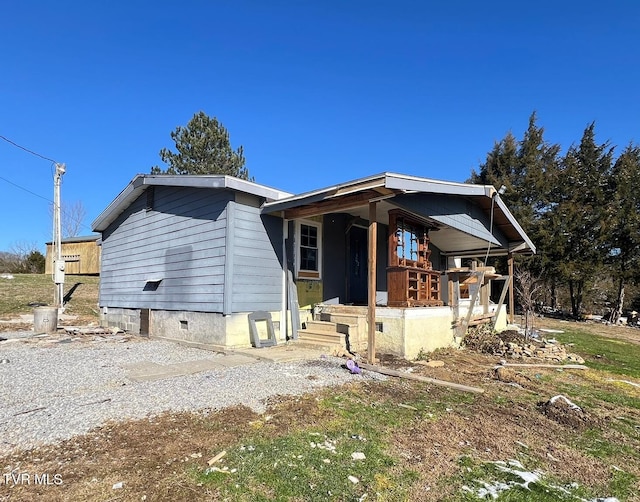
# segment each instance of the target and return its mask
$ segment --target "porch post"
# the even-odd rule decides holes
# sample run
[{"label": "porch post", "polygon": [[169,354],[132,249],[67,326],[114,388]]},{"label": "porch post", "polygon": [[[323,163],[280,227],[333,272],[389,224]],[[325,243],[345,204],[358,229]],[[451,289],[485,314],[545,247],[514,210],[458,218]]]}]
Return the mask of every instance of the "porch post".
[{"label": "porch post", "polygon": [[377,239],[377,215],[376,217],[377,202],[369,202],[369,216],[368,239],[368,311],[367,315],[368,325],[368,362],[375,365],[375,320],[376,298],[376,261]]},{"label": "porch post", "polygon": [[508,258],[508,273],[510,278],[509,297],[509,320],[510,324],[514,324],[514,289],[515,285],[514,278],[514,263],[513,254],[509,253]]}]

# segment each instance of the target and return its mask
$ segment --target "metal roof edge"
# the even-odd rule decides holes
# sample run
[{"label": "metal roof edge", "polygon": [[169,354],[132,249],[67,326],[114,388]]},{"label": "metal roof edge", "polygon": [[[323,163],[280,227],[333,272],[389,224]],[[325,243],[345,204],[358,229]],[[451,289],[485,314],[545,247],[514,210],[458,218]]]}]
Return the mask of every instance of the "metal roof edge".
[{"label": "metal roof edge", "polygon": [[382,173],[373,175],[334,185],[318,189],[287,197],[281,200],[268,202],[263,205],[263,212],[277,211],[287,209],[294,207],[303,202],[308,203],[316,202],[323,199],[328,195],[336,192],[350,186],[354,186],[380,178],[382,182],[382,179],[387,173]]},{"label": "metal roof edge", "polygon": [[[93,234],[95,235],[82,236],[66,237],[61,239],[61,243],[73,243],[90,242],[97,241],[102,237],[98,234]],[[49,241],[44,244],[47,245],[51,245],[54,243],[51,241]]]},{"label": "metal roof edge", "polygon": [[112,201],[98,216],[91,224],[92,231],[99,232],[106,229],[109,223],[115,219],[122,211],[114,215],[118,208],[124,205],[128,206],[144,189],[144,179],[145,175],[141,174],[137,174],[130,182]]},{"label": "metal roof edge", "polygon": [[279,200],[290,196],[294,194],[251,181],[242,179],[227,175],[144,175],[145,179],[145,184],[159,186],[179,186],[199,188],[228,188],[273,200]]},{"label": "metal roof edge", "polygon": [[92,230],[98,232],[103,231],[149,186],[175,186],[199,188],[216,188],[236,190],[267,199],[276,200],[291,196],[292,194],[250,181],[241,179],[226,175],[166,175],[138,174],[131,181],[92,223]]},{"label": "metal roof edge", "polygon": [[386,179],[385,186],[391,189],[395,189],[444,194],[474,196],[485,196],[490,197],[495,190],[493,186],[453,182],[400,174],[396,173],[385,173]]}]

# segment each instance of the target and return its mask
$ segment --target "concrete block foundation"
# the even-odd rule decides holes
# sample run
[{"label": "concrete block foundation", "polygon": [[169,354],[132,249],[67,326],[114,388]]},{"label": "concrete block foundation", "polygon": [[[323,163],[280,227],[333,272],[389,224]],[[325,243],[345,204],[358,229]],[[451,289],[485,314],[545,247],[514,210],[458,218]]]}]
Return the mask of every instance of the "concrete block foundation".
[{"label": "concrete block foundation", "polygon": [[[150,337],[167,339],[192,344],[218,346],[233,348],[243,348],[250,347],[251,343],[248,318],[248,313],[236,313],[229,315],[215,313],[180,311],[149,310],[148,333]],[[141,334],[141,310],[109,307],[102,307],[100,317],[102,327],[117,327],[131,334]],[[271,312],[277,339],[284,341],[284,337],[280,332],[280,312]]]}]

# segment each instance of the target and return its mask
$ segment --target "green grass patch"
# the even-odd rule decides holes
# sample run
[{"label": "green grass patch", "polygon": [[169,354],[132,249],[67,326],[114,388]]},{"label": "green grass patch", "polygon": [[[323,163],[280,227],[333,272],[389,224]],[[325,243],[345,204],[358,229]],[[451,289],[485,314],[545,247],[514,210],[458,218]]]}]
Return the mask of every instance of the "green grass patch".
[{"label": "green grass patch", "polygon": [[369,499],[394,501],[408,500],[410,488],[420,477],[419,473],[401,465],[388,451],[389,437],[396,429],[410,426],[416,420],[434,420],[455,403],[457,396],[452,395],[452,404],[443,399],[426,405],[421,392],[414,392],[412,401],[403,400],[400,407],[396,399],[391,397],[370,401],[365,388],[355,387],[323,398],[319,403],[319,407],[330,414],[321,428],[305,427],[276,438],[256,434],[240,443],[230,446],[222,462],[216,465],[216,469],[207,469],[194,474],[197,481],[216,489],[221,498],[238,500],[357,500],[364,496]]},{"label": "green grass patch", "polygon": [[555,338],[563,344],[575,344],[575,350],[587,360],[589,367],[614,374],[640,378],[640,345],[626,342],[621,340],[614,340],[605,336],[596,335],[583,331],[578,328],[571,328],[560,334],[554,334]]},{"label": "green grass patch", "polygon": [[[33,313],[33,304],[39,304],[52,305],[54,300],[54,286],[51,276],[47,274],[14,274],[12,279],[0,279],[0,316],[13,316]],[[69,297],[65,306],[67,314],[91,317],[98,317],[98,298],[99,276],[84,276],[66,275],[64,291]]]},{"label": "green grass patch", "polygon": [[619,469],[616,469],[609,484],[610,491],[621,500],[632,500],[632,497],[638,495],[637,490],[638,479],[635,475]]},{"label": "green grass patch", "polygon": [[461,475],[456,481],[460,486],[460,493],[452,500],[459,501],[472,501],[483,500],[549,502],[563,500],[575,499],[570,490],[560,485],[556,486],[545,479],[544,473],[537,470],[530,470],[514,459],[508,462],[493,462],[475,463],[470,457],[460,461]]},{"label": "green grass patch", "polygon": [[[478,462],[469,457],[464,457],[459,460],[460,473],[456,478],[448,481],[460,487],[459,492],[448,500],[455,502],[468,502],[480,500],[495,500],[499,502],[548,502],[586,500],[597,500],[598,495],[593,490],[575,483],[562,481],[540,470],[526,466],[517,460],[490,462]],[[636,476],[617,469],[613,474],[610,482],[601,488],[609,496],[625,500],[635,493]]]},{"label": "green grass patch", "polygon": [[[230,497],[234,500],[287,500],[291,499],[310,500],[353,500],[375,490],[402,499],[406,480],[396,479],[392,469],[395,464],[394,459],[385,453],[383,443],[377,438],[335,433],[326,434],[307,430],[274,439],[256,437],[253,441],[235,447],[226,455],[225,464],[230,470],[219,472],[205,472],[199,476],[199,481],[214,484],[225,497]],[[365,459],[359,460],[351,458],[353,453],[362,454]]]},{"label": "green grass patch", "polygon": [[595,458],[602,459],[608,459],[613,461],[621,455],[629,457],[633,457],[640,458],[640,452],[634,447],[624,444],[622,444],[618,441],[610,440],[605,437],[602,430],[598,429],[589,429],[582,432],[582,434],[575,436],[574,447],[586,453]]},{"label": "green grass patch", "polygon": [[556,387],[559,393],[569,396],[574,400],[578,400],[580,405],[588,407],[594,407],[603,402],[612,404],[617,406],[640,409],[640,398],[629,395],[621,391],[604,389],[594,386],[592,382],[585,381],[584,383],[576,383],[558,382]]}]

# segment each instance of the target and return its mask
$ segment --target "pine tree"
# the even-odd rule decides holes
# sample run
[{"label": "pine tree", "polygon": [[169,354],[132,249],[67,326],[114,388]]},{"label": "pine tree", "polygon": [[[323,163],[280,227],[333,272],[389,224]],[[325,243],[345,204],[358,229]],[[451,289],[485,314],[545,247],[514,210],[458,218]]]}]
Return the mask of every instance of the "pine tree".
[{"label": "pine tree", "polygon": [[178,126],[171,134],[177,153],[163,147],[159,154],[163,162],[169,165],[164,171],[155,165],[151,170],[151,174],[171,174],[176,175],[190,174],[194,175],[219,174],[234,176],[242,179],[249,180],[249,174],[245,164],[242,145],[236,150],[232,150],[228,131],[215,117],[211,118],[201,111],[194,115],[185,127]]}]

